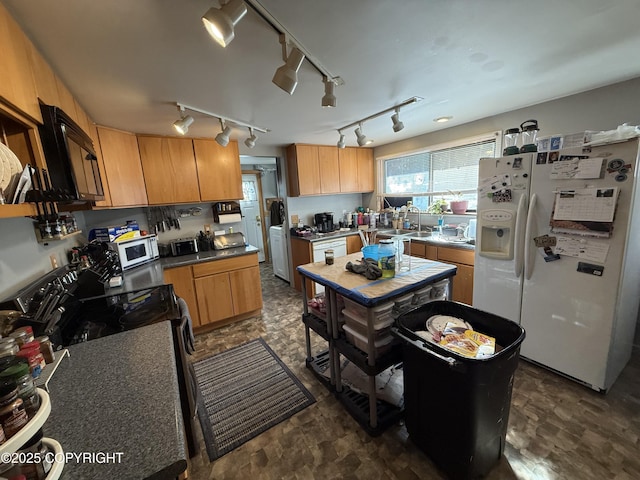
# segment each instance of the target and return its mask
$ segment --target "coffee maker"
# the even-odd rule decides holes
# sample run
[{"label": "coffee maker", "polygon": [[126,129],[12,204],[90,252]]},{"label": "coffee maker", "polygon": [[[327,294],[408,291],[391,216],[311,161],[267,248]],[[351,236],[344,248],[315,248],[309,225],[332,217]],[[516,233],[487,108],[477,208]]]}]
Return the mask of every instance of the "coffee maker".
[{"label": "coffee maker", "polygon": [[314,215],[314,222],[317,228],[319,233],[326,233],[334,231],[333,212],[324,212],[322,213],[318,213]]}]

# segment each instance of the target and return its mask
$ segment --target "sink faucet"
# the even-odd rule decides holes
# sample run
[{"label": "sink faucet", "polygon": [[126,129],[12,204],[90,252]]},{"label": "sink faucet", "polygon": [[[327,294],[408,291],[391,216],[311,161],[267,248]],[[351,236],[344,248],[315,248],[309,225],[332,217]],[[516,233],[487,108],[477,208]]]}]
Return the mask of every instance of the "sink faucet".
[{"label": "sink faucet", "polygon": [[407,212],[417,211],[418,215],[418,231],[421,231],[421,212],[420,208],[414,205],[408,207]]}]

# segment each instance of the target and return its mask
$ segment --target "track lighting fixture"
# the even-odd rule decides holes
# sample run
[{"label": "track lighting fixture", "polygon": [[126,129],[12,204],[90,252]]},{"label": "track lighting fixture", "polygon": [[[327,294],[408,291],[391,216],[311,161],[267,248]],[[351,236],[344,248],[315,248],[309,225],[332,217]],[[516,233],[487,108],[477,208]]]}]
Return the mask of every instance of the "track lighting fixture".
[{"label": "track lighting fixture", "polygon": [[322,107],[336,107],[336,98],[334,94],[334,88],[335,84],[334,84],[333,80],[323,77],[324,86],[324,90],[325,94],[322,98]]},{"label": "track lighting fixture", "polygon": [[[175,129],[182,134],[186,133],[188,126],[192,124],[195,120],[189,115],[185,115],[185,110],[189,110],[204,115],[218,119],[222,130],[215,138],[216,142],[222,146],[227,146],[230,140],[230,136],[232,129],[231,124],[240,127],[244,127],[249,129],[250,137],[245,140],[245,145],[252,149],[258,137],[255,134],[256,131],[264,133],[268,133],[270,130],[226,117],[194,107],[178,103],[176,104],[181,114],[181,119],[177,121],[173,124]],[[185,123],[184,133],[178,130],[178,126],[182,126],[181,121]]]},{"label": "track lighting fixture", "polygon": [[402,121],[400,121],[399,116],[400,109],[396,108],[394,113],[391,117],[391,119],[393,123],[393,132],[397,132],[401,131],[404,127],[404,125]]},{"label": "track lighting fixture", "polygon": [[188,132],[188,128],[194,121],[193,117],[189,115],[185,115],[184,108],[179,107],[181,118],[175,122],[174,121],[173,127],[179,134],[184,135]]},{"label": "track lighting fixture", "polygon": [[340,135],[339,140],[337,144],[338,148],[343,149],[344,149],[346,145],[345,142],[345,135],[340,131],[338,131]]},{"label": "track lighting fixture", "polygon": [[[305,59],[313,67],[326,79],[332,82],[330,86],[325,82],[325,95],[322,101],[322,105],[328,107],[334,107],[336,102],[332,87],[345,84],[341,77],[333,75],[311,55],[289,31],[263,6],[259,0],[220,0],[221,8],[211,8],[203,15],[202,20],[209,34],[224,48],[234,39],[234,27],[246,13],[249,7],[278,33],[282,45],[284,65],[277,69],[273,78],[272,82],[286,92],[292,96],[298,82],[297,73]],[[287,55],[287,45],[291,46],[291,52]]]},{"label": "track lighting fixture", "polygon": [[222,47],[226,47],[234,38],[234,27],[247,12],[247,7],[243,0],[232,0],[218,8],[211,8],[203,15],[202,20],[204,25],[208,32]]},{"label": "track lighting fixture", "polygon": [[373,140],[367,138],[362,132],[362,124],[360,124],[355,130],[355,134],[357,138],[357,142],[359,146],[364,146],[373,143]]},{"label": "track lighting fixture", "polygon": [[355,130],[356,138],[357,136],[358,145],[363,146],[374,142],[367,138],[362,132],[362,126],[364,122],[377,118],[390,112],[394,112],[391,118],[393,122],[393,128],[394,132],[398,132],[404,128],[404,124],[400,121],[399,116],[400,109],[406,106],[423,100],[423,97],[413,97],[389,108],[381,111],[362,119],[340,128],[337,130],[340,135],[340,139],[337,145],[341,148],[345,148],[340,143],[344,144],[343,139],[344,135],[341,133],[345,130],[357,126]]},{"label": "track lighting fixture", "polygon": [[293,94],[298,83],[298,78],[297,73],[301,66],[305,58],[304,54],[301,50],[294,46],[288,56],[286,53],[287,48],[285,35],[281,35],[280,40],[282,44],[284,65],[283,65],[277,69],[273,77],[272,82],[286,92],[291,95]]},{"label": "track lighting fixture", "polygon": [[255,146],[256,141],[258,137],[255,135],[252,127],[249,127],[249,131],[250,135],[245,141],[245,145],[249,148],[254,148]]},{"label": "track lighting fixture", "polygon": [[220,119],[220,123],[222,131],[215,137],[216,142],[221,146],[226,147],[229,143],[231,131],[231,127],[227,125],[225,126],[223,119]]}]

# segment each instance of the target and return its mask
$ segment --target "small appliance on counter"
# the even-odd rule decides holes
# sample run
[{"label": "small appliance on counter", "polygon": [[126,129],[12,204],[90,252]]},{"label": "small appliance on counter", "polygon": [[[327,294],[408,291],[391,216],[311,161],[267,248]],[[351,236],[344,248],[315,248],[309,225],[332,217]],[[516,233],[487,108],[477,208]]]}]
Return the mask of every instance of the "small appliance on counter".
[{"label": "small appliance on counter", "polygon": [[315,225],[320,233],[328,233],[334,231],[335,227],[334,228],[333,213],[331,212],[325,212],[321,213],[314,214],[314,221]]},{"label": "small appliance on counter", "polygon": [[214,250],[224,250],[234,248],[243,247],[247,244],[244,235],[241,233],[229,233],[231,234],[219,235],[215,235],[213,240]]},{"label": "small appliance on counter", "polygon": [[170,241],[171,254],[174,256],[179,256],[191,254],[198,253],[198,241],[194,238],[183,238],[174,240]]},{"label": "small appliance on counter", "polygon": [[154,260],[159,257],[159,253],[156,235],[147,235],[119,241],[109,242],[109,248],[117,253],[119,257],[122,270],[129,269]]}]

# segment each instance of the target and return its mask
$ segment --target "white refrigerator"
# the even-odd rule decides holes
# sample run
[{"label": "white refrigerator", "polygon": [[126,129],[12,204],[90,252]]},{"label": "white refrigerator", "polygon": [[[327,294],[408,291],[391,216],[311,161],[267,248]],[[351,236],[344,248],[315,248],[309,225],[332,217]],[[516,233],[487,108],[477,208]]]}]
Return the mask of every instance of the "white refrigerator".
[{"label": "white refrigerator", "polygon": [[640,217],[640,196],[637,191],[639,139],[594,146],[480,159],[473,306],[519,323],[527,333],[521,348],[521,356],[599,391],[607,391],[630,359],[640,300]]}]

